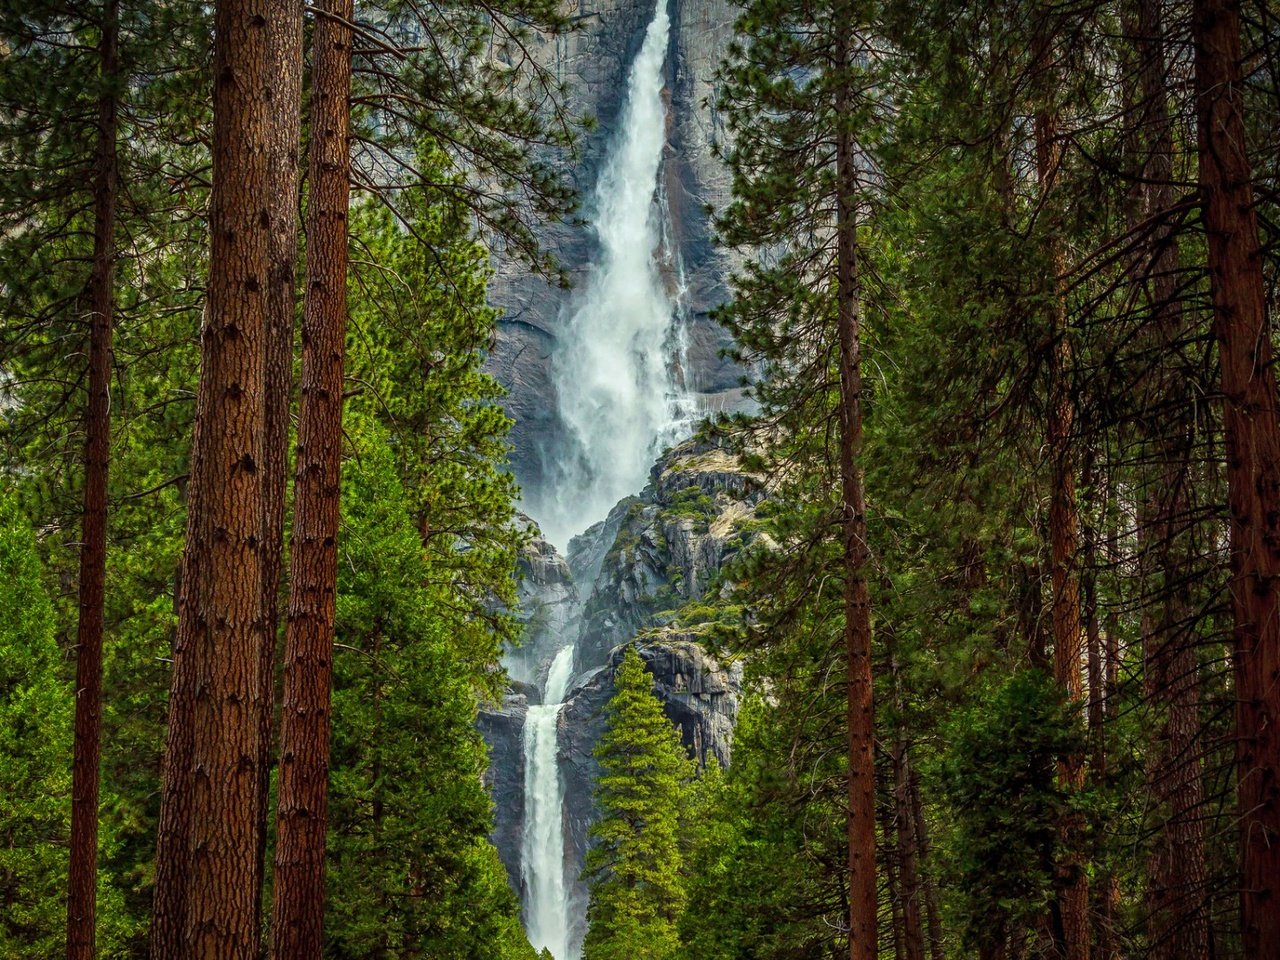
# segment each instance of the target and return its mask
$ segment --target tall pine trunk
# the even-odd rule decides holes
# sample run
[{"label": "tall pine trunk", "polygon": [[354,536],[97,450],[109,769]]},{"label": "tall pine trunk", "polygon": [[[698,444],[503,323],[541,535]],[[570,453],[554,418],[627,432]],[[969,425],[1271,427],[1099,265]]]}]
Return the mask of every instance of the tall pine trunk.
[{"label": "tall pine trunk", "polygon": [[[1046,261],[1052,272],[1050,297],[1049,394],[1046,434],[1050,463],[1049,533],[1051,565],[1051,625],[1053,640],[1053,676],[1070,703],[1081,703],[1084,693],[1081,669],[1084,640],[1079,563],[1080,525],[1074,462],[1074,406],[1069,380],[1073,360],[1063,279],[1066,264],[1061,240],[1049,232]],[[1066,817],[1060,828],[1061,845],[1057,868],[1058,904],[1061,923],[1060,935],[1066,960],[1088,960],[1090,949],[1089,899],[1087,877],[1077,852],[1082,828],[1077,816]],[[1034,117],[1036,165],[1042,204],[1049,210],[1061,160],[1056,111],[1041,105]],[[1042,27],[1035,39],[1033,61],[1038,81],[1047,87],[1053,82],[1052,49],[1046,27]],[[1083,789],[1085,778],[1084,756],[1073,754],[1059,758],[1059,780],[1064,788],[1072,792]]]},{"label": "tall pine trunk", "polygon": [[[268,26],[270,68],[274,71],[268,175],[272,207],[268,275],[264,396],[265,408],[265,435],[262,461],[263,533],[262,573],[263,639],[259,654],[259,681],[265,693],[259,713],[261,748],[255,817],[264,824],[268,815],[277,646],[291,402],[298,246],[300,118],[303,64],[303,0],[280,0],[273,6]],[[265,865],[265,829],[255,863],[260,888]]]},{"label": "tall pine trunk", "polygon": [[869,556],[866,534],[865,497],[859,459],[863,431],[860,356],[860,293],[856,230],[859,188],[856,147],[850,125],[848,74],[853,65],[852,28],[842,31],[836,103],[837,257],[837,320],[839,348],[841,522],[844,575],[844,644],[847,663],[848,785],[847,824],[851,960],[875,960],[877,953],[876,825],[870,602],[865,569]]},{"label": "tall pine trunk", "polygon": [[99,55],[98,135],[94,190],[94,247],[91,279],[91,302],[82,533],[79,578],[79,615],[77,632],[71,835],[68,883],[67,960],[93,960],[95,952],[98,811],[100,787],[101,721],[107,516],[107,487],[110,451],[110,385],[112,350],[114,243],[118,180],[117,166],[119,43],[118,0],[103,3]]},{"label": "tall pine trunk", "polygon": [[315,26],[307,235],[307,281],[302,337],[302,374],[289,603],[286,639],[272,921],[272,955],[275,960],[321,956],[323,946],[324,870],[330,742],[330,712],[336,588],[345,336],[347,317],[347,229],[350,165],[348,143],[352,0],[326,0]]},{"label": "tall pine trunk", "polygon": [[1152,960],[1205,960],[1209,951],[1200,741],[1201,737],[1199,674],[1188,590],[1195,577],[1191,522],[1192,506],[1193,403],[1187,371],[1178,367],[1179,342],[1187,331],[1178,286],[1179,250],[1176,232],[1167,220],[1174,204],[1173,131],[1169,103],[1163,18],[1158,0],[1138,0],[1135,30],[1141,108],[1136,115],[1143,158],[1140,180],[1145,186],[1141,216],[1158,224],[1152,235],[1148,285],[1151,310],[1149,345],[1160,357],[1150,398],[1153,408],[1146,421],[1155,424],[1149,440],[1156,463],[1147,484],[1151,492],[1139,513],[1140,543],[1154,574],[1142,592],[1155,592],[1153,606],[1143,608],[1142,625],[1145,695],[1159,717],[1146,767],[1147,788],[1160,820],[1148,866],[1147,907]]},{"label": "tall pine trunk", "polygon": [[246,960],[257,955],[259,874],[255,867],[264,823],[257,818],[262,702],[259,661],[262,642],[262,473],[267,267],[271,216],[267,165],[271,87],[266,26],[272,5],[264,0],[219,0],[215,9],[213,168],[210,214],[211,249],[185,547],[157,861],[157,896],[151,943],[153,959]]},{"label": "tall pine trunk", "polygon": [[1226,447],[1230,541],[1240,838],[1243,860],[1241,903],[1244,953],[1251,960],[1273,956],[1280,941],[1280,687],[1280,625],[1277,608],[1280,568],[1280,429],[1260,244],[1243,117],[1239,3],[1235,0],[1195,0],[1193,5],[1200,195],[1207,238],[1214,332],[1219,349]]}]

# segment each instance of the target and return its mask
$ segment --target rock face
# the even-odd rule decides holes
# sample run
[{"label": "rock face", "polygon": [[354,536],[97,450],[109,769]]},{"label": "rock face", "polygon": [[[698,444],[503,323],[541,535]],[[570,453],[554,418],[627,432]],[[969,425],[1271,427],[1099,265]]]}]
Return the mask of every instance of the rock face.
[{"label": "rock face", "polygon": [[[649,484],[640,495],[622,500],[606,519],[572,542],[567,562],[546,541],[536,538],[524,552],[522,594],[529,634],[525,647],[508,658],[513,684],[503,709],[482,715],[480,725],[492,753],[488,780],[496,809],[495,839],[515,889],[521,889],[520,856],[524,811],[523,725],[528,702],[536,702],[541,678],[537,672],[565,643],[577,640],[575,676],[559,720],[558,748],[564,795],[569,878],[580,874],[595,814],[591,791],[599,769],[592,752],[604,728],[604,708],[613,693],[613,677],[627,645],[635,645],[654,677],[654,690],[690,752],[700,763],[729,763],[742,683],[742,664],[718,660],[701,644],[698,628],[677,625],[676,610],[719,589],[722,564],[761,535],[754,530],[755,512],[765,493],[757,479],[742,472],[731,455],[713,443],[689,442],[674,448],[653,468]],[[570,883],[571,913],[581,928],[587,893],[584,883]],[[579,944],[586,929],[577,929],[572,941]]]},{"label": "rock face", "polygon": [[[713,247],[706,207],[721,208],[728,199],[729,178],[713,149],[725,136],[714,108],[715,72],[731,37],[735,8],[728,0],[656,0],[670,5],[671,23],[664,95],[668,100],[668,136],[660,172],[660,198],[667,224],[664,262],[670,289],[682,289],[681,308],[686,311],[689,346],[685,381],[711,411],[736,405],[740,398],[738,368],[718,355],[728,344],[727,335],[707,314],[726,297],[727,255]],[[530,274],[521,264],[498,256],[490,298],[505,311],[486,367],[507,388],[506,408],[515,420],[513,468],[532,503],[554,494],[545,484],[562,430],[551,360],[573,294]],[[544,38],[532,54],[568,85],[568,106],[574,114],[595,117],[598,126],[583,134],[579,161],[562,171],[579,190],[588,215],[595,183],[624,106],[628,71],[654,10],[654,0],[576,0],[577,31],[561,38]],[[589,226],[547,223],[538,238],[579,283],[596,257],[596,240]]]}]

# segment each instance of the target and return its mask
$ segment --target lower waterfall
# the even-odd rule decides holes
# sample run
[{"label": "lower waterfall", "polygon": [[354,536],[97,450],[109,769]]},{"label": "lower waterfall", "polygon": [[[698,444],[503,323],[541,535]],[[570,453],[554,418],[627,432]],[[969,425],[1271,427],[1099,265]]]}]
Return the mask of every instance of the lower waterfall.
[{"label": "lower waterfall", "polygon": [[528,937],[536,949],[547,948],[557,960],[568,958],[570,922],[565,884],[563,816],[563,798],[558,766],[558,721],[567,687],[573,671],[574,645],[566,643],[556,654],[547,677],[542,704],[529,706],[524,730],[525,792],[526,825],[522,853],[522,871],[526,894],[525,918]]},{"label": "lower waterfall", "polygon": [[[621,498],[641,490],[661,449],[688,436],[699,408],[683,381],[686,337],[681,327],[680,277],[664,277],[663,269],[679,274],[679,253],[671,249],[665,219],[668,214],[658,180],[668,131],[664,87],[670,28],[667,0],[656,0],[654,14],[629,72],[626,102],[592,201],[592,225],[600,250],[559,336],[552,368],[565,435],[556,442],[554,496],[529,508],[549,541],[564,549],[569,539],[603,518]],[[526,931],[535,949],[547,948],[556,960],[577,960],[582,919],[569,895],[576,877],[567,874],[563,776],[558,767],[558,721],[575,665],[576,623],[572,622],[549,667],[541,704],[528,706],[523,737],[525,772],[521,867]]]}]

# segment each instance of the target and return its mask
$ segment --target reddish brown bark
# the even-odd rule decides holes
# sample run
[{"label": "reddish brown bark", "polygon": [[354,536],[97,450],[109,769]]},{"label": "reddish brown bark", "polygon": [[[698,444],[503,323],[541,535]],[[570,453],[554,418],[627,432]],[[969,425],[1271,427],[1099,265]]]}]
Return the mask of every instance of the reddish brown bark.
[{"label": "reddish brown bark", "polygon": [[[1080,703],[1084,696],[1081,668],[1084,641],[1079,567],[1080,527],[1074,464],[1074,405],[1069,382],[1073,360],[1063,279],[1067,270],[1062,245],[1050,232],[1047,238],[1047,261],[1053,270],[1048,373],[1050,394],[1045,435],[1051,463],[1049,517],[1051,572],[1051,620],[1054,678],[1070,702]],[[1077,853],[1082,826],[1074,816],[1063,822],[1057,876],[1062,948],[1067,960],[1088,960],[1090,949],[1089,899],[1086,873]],[[1035,113],[1034,123],[1037,169],[1041,198],[1046,210],[1052,210],[1054,185],[1061,159],[1055,111],[1044,106]],[[1085,767],[1083,756],[1072,754],[1059,759],[1059,781],[1073,792],[1084,787]],[[1036,38],[1033,60],[1040,83],[1052,84],[1051,43],[1043,28]]]},{"label": "reddish brown bark", "polygon": [[1160,4],[1154,0],[1138,0],[1133,32],[1138,64],[1140,104],[1135,123],[1142,157],[1138,180],[1145,185],[1143,202],[1132,219],[1159,222],[1151,238],[1147,285],[1151,311],[1147,341],[1162,361],[1154,373],[1148,402],[1162,414],[1149,418],[1155,427],[1150,443],[1156,465],[1147,481],[1149,493],[1139,512],[1139,535],[1144,567],[1144,591],[1155,599],[1144,607],[1142,621],[1145,695],[1157,718],[1146,768],[1147,791],[1159,822],[1148,864],[1148,932],[1153,960],[1204,960],[1210,951],[1204,835],[1201,809],[1204,799],[1199,743],[1201,738],[1199,668],[1192,636],[1193,615],[1187,592],[1194,575],[1191,520],[1193,404],[1187,373],[1175,362],[1186,325],[1178,288],[1179,245],[1172,225],[1158,218],[1169,216],[1174,203],[1173,134],[1167,85],[1164,28]]},{"label": "reddish brown bark", "polygon": [[79,614],[77,630],[73,770],[66,953],[68,960],[93,960],[95,952],[98,811],[100,788],[102,676],[107,520],[107,487],[110,451],[110,386],[112,347],[114,244],[117,192],[117,75],[119,71],[118,0],[107,0],[103,7],[99,53],[99,78],[104,87],[98,101],[98,137],[94,191],[94,248],[91,280],[91,301],[82,532],[79,577]]},{"label": "reddish brown bark", "polygon": [[281,728],[280,775],[273,895],[272,956],[277,960],[320,956],[323,948],[324,872],[339,507],[344,348],[347,317],[347,226],[350,167],[348,142],[352,0],[327,0],[315,26],[307,236],[307,283],[302,336],[303,353],[294,518]]},{"label": "reddish brown bark", "polygon": [[[865,496],[859,459],[863,430],[860,355],[860,290],[857,257],[857,203],[859,192],[856,145],[846,122],[836,132],[837,220],[837,296],[840,386],[840,462],[843,561],[844,569],[844,643],[847,663],[848,801],[847,823],[851,960],[875,960],[878,946],[877,925],[878,907],[875,852],[875,785],[870,603],[865,569],[869,556],[866,534]],[[843,118],[850,114],[849,93],[842,82],[836,88],[836,116]],[[851,29],[844,30],[840,66],[846,70],[852,65]]]},{"label": "reddish brown bark", "polygon": [[248,960],[257,954],[257,860],[262,822],[255,817],[261,747],[259,657],[263,641],[261,571],[263,521],[261,460],[264,436],[265,293],[270,219],[267,175],[269,87],[266,27],[271,5],[264,0],[218,0],[215,11],[214,110],[208,308],[202,335],[202,357],[183,571],[160,832],[158,836],[156,913],[152,933],[152,956],[202,960]]},{"label": "reddish brown bark", "polygon": [[[292,383],[298,249],[300,117],[303,63],[303,0],[280,0],[273,5],[267,30],[270,68],[274,74],[271,90],[271,126],[268,168],[272,209],[268,272],[264,398],[266,410],[262,473],[263,516],[262,589],[264,636],[259,659],[259,682],[268,695],[263,698],[259,717],[261,751],[255,817],[264,824],[268,815],[278,629]],[[255,864],[260,888],[265,867],[265,830]]]},{"label": "reddish brown bark", "polygon": [[1233,620],[1233,663],[1236,688],[1237,760],[1242,858],[1241,912],[1244,954],[1249,958],[1273,957],[1280,940],[1280,698],[1280,622],[1277,618],[1277,577],[1280,573],[1280,425],[1258,229],[1243,117],[1239,4],[1234,0],[1195,0],[1193,5],[1200,195],[1207,238],[1214,332],[1219,348],[1227,461]]}]

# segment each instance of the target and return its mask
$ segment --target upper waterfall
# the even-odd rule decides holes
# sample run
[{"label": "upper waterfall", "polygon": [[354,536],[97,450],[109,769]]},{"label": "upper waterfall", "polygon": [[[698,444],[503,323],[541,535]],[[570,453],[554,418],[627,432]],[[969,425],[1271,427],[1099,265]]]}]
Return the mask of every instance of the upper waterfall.
[{"label": "upper waterfall", "polygon": [[683,383],[683,343],[677,293],[667,292],[658,258],[678,259],[664,245],[666,209],[657,183],[668,129],[663,91],[670,22],[665,0],[659,0],[641,48],[629,71],[627,99],[620,126],[595,190],[590,217],[599,248],[598,257],[558,339],[551,365],[565,434],[554,448],[555,491],[535,513],[549,540],[564,547],[572,536],[606,515],[618,500],[641,489],[660,450],[687,433],[697,412],[695,400]]}]

